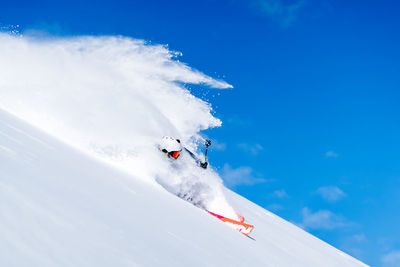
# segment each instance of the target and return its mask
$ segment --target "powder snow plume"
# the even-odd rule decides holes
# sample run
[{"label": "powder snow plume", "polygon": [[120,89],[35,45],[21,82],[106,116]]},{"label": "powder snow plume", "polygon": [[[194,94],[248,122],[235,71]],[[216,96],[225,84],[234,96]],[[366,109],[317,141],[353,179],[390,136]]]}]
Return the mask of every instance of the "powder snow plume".
[{"label": "powder snow plume", "polygon": [[222,191],[222,181],[212,169],[206,171],[202,170],[190,162],[181,161],[178,172],[157,150],[157,144],[163,135],[168,135],[180,138],[189,149],[196,150],[200,137],[199,132],[207,128],[221,126],[221,121],[212,115],[212,108],[210,104],[192,95],[182,84],[202,84],[216,88],[227,88],[232,87],[224,81],[216,80],[176,60],[179,54],[162,45],[150,45],[141,40],[118,36],[94,36],[37,38],[29,36],[0,33],[0,108],[12,113],[69,144],[109,162],[142,179],[151,182],[156,181],[172,193],[179,195],[189,193],[194,201],[201,206],[224,214],[229,217],[235,217],[233,210],[225,200]]}]

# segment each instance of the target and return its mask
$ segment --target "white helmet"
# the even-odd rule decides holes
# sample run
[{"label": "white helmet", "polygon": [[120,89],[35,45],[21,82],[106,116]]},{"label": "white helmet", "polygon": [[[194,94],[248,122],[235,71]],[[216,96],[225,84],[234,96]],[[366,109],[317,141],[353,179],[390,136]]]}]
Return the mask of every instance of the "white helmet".
[{"label": "white helmet", "polygon": [[181,152],[182,150],[182,146],[179,139],[176,139],[168,136],[164,136],[161,141],[159,147],[160,150],[165,153],[171,154],[171,157],[173,157],[176,159],[179,155],[181,153],[176,153],[174,156],[172,152]]}]

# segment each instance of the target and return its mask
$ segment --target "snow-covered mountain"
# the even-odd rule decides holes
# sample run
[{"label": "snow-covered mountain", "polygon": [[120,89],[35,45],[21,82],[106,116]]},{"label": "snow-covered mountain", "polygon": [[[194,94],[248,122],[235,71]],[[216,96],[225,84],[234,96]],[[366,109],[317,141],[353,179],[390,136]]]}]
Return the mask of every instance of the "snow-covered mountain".
[{"label": "snow-covered mountain", "polygon": [[[185,83],[201,83],[218,88],[231,87],[227,83],[215,80],[175,60],[175,54],[165,47],[148,45],[144,42],[121,37],[90,37],[37,39],[29,37],[0,34],[0,160],[0,266],[365,266],[364,264],[225,188],[214,169],[202,170],[186,159],[174,164],[160,154],[156,145],[162,135],[179,136],[187,147],[195,151],[201,137],[200,130],[221,125],[220,121],[214,117],[209,104],[195,97],[184,87]],[[189,192],[207,209],[234,219],[237,211],[256,227],[249,238],[233,230],[203,210],[177,197],[180,192]]]}]

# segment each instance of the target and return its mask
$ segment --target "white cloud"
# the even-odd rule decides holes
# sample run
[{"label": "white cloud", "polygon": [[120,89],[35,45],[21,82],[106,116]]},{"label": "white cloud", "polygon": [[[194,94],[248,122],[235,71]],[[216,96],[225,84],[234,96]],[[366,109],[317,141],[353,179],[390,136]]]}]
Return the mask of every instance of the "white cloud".
[{"label": "white cloud", "polygon": [[275,190],[272,194],[271,193],[272,197],[283,199],[281,198],[285,198],[289,197],[287,193],[284,189],[280,189],[282,190]]},{"label": "white cloud", "polygon": [[238,185],[252,185],[265,182],[267,181],[263,178],[259,176],[254,174],[254,172],[252,168],[247,166],[243,166],[236,168],[232,168],[229,164],[225,164],[222,171],[221,175],[223,179],[226,186],[230,187],[234,187]]},{"label": "white cloud", "polygon": [[300,0],[293,2],[289,4],[282,0],[255,0],[253,2],[255,7],[271,20],[277,22],[283,27],[287,27],[291,26],[298,17],[298,15],[301,9],[306,4],[306,0]]},{"label": "white cloud", "polygon": [[364,250],[359,248],[360,247],[350,247],[342,246],[338,248],[343,251],[344,251],[353,257],[357,258],[358,259],[362,259],[364,257],[365,253],[365,251]]},{"label": "white cloud", "polygon": [[[233,115],[233,116],[226,120],[227,123],[237,126],[242,127],[247,127],[252,125],[252,122],[248,119],[243,118],[237,115]],[[225,122],[225,120],[223,121]]]},{"label": "white cloud", "polygon": [[335,186],[324,186],[326,187],[321,187],[317,189],[317,194],[318,194],[327,201],[332,203],[337,201],[345,197],[346,195],[341,189]]},{"label": "white cloud", "polygon": [[283,209],[283,206],[279,204],[274,203],[269,205],[265,208],[268,210],[275,212],[279,211]]},{"label": "white cloud", "polygon": [[227,147],[226,143],[221,143],[215,140],[213,140],[212,143],[212,147],[213,149],[222,151],[226,150],[226,146]]},{"label": "white cloud", "polygon": [[400,266],[400,251],[398,250],[394,251],[390,251],[392,252],[386,254],[381,258],[382,266],[387,267],[396,267]]},{"label": "white cloud", "polygon": [[366,234],[360,233],[362,234],[356,234],[351,237],[352,239],[353,240],[359,243],[361,243],[367,241],[367,239],[365,235]]},{"label": "white cloud", "polygon": [[333,151],[328,151],[325,153],[325,157],[328,158],[338,158],[339,156],[340,155]]},{"label": "white cloud", "polygon": [[341,238],[341,243],[339,247],[340,249],[347,252],[354,257],[358,258],[359,259],[364,258],[365,254],[365,252],[362,245],[369,241],[364,233],[360,233],[358,234],[354,234],[349,236],[345,236]]},{"label": "white cloud", "polygon": [[253,144],[241,143],[237,145],[239,146],[238,147],[244,151],[253,155],[258,155],[259,152],[263,150],[263,147],[259,144]]},{"label": "white cloud", "polygon": [[336,214],[328,210],[319,210],[313,213],[309,208],[305,207],[302,210],[302,222],[298,225],[305,229],[315,229],[330,230],[345,227],[349,225],[343,217]]}]

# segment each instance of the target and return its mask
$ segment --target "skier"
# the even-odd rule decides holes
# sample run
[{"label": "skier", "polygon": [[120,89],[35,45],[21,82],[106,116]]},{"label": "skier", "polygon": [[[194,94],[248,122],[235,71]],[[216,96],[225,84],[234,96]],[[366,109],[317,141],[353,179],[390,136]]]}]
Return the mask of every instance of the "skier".
[{"label": "skier", "polygon": [[[159,145],[159,147],[160,151],[164,152],[168,157],[175,160],[178,159],[182,152],[185,153],[189,154],[195,161],[198,166],[207,169],[208,165],[207,159],[206,158],[207,154],[207,150],[206,149],[205,160],[204,162],[198,158],[195,154],[186,148],[181,145],[181,141],[172,137],[166,136],[164,136],[161,141]],[[210,144],[212,143],[208,140],[207,140],[206,145],[207,149]]]},{"label": "skier", "polygon": [[[204,195],[210,197],[210,185],[204,182],[193,179],[193,181],[182,179],[182,185],[177,188],[165,186],[171,192],[194,205],[203,209],[213,216],[217,218],[236,230],[247,236],[252,231],[255,226],[245,223],[244,222],[244,217],[237,213],[237,218],[229,218],[210,211],[204,201]],[[199,167],[207,169],[208,165],[207,158],[207,152],[208,148],[211,144],[211,140],[206,140],[205,144],[206,148],[204,162],[197,157],[193,152],[182,146],[181,141],[172,137],[164,136],[159,145],[159,150],[166,154],[171,160],[176,160],[183,154],[189,154]]]}]

